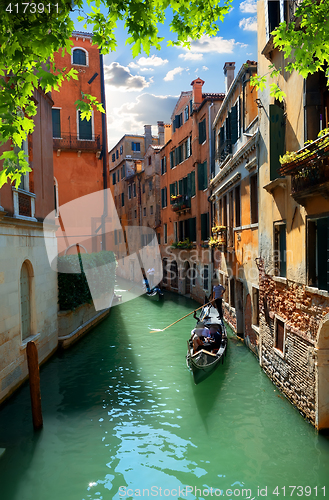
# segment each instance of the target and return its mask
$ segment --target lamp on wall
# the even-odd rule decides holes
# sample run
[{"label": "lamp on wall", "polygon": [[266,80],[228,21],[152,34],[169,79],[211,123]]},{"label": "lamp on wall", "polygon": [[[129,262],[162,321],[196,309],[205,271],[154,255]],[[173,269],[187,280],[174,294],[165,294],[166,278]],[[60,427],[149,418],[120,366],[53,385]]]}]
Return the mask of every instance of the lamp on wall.
[{"label": "lamp on wall", "polygon": [[257,105],[258,108],[264,108],[263,104],[262,103],[260,98],[257,98],[255,101]]}]

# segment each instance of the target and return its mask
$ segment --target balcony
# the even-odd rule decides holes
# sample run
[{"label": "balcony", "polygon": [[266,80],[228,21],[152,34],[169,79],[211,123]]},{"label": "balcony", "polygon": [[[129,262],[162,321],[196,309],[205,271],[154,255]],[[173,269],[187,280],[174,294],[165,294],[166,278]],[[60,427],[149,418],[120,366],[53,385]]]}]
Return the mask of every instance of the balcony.
[{"label": "balcony", "polygon": [[183,213],[190,211],[191,207],[191,198],[187,195],[177,195],[171,197],[172,210],[178,214]]},{"label": "balcony", "polygon": [[217,150],[216,153],[215,158],[220,162],[218,163],[223,163],[225,160],[227,156],[232,154],[232,143],[230,139],[227,139],[227,140],[223,142]]},{"label": "balcony", "polygon": [[329,198],[329,134],[327,134],[314,141],[298,151],[284,155],[282,166],[280,170],[281,175],[291,175],[291,193],[293,198],[300,204],[305,206],[308,198],[313,196],[320,195],[325,198]]},{"label": "balcony", "polygon": [[100,135],[92,135],[90,139],[80,139],[77,134],[62,134],[61,138],[53,138],[53,149],[58,151],[63,151],[68,150],[85,152],[83,151],[92,152],[96,152],[101,150]]}]

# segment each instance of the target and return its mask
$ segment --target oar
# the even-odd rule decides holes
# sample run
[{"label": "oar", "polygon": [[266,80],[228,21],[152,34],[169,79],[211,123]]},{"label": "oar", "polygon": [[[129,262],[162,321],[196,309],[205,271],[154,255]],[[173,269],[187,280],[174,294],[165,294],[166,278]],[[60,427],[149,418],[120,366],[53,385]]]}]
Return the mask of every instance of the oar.
[{"label": "oar", "polygon": [[207,303],[196,309],[176,321],[163,329],[158,329],[150,331],[150,333],[162,332],[164,331],[178,322],[182,320],[188,316],[199,310],[208,305],[212,303],[211,301]]}]

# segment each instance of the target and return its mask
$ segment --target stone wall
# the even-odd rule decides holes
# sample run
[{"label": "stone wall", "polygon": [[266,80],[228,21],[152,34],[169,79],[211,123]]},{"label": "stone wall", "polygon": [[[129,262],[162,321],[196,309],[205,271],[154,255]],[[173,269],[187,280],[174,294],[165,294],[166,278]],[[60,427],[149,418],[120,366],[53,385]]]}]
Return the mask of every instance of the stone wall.
[{"label": "stone wall", "polygon": [[[26,345],[29,340],[33,340],[36,344],[38,349],[39,363],[45,361],[57,348],[57,273],[50,268],[45,247],[45,238],[48,238],[56,247],[56,240],[52,231],[43,233],[42,222],[20,220],[7,217],[3,221],[0,217],[0,403],[19,386],[28,376],[26,353]],[[31,335],[22,341],[21,322],[21,305],[20,272],[24,262],[28,265],[30,286]]]}]

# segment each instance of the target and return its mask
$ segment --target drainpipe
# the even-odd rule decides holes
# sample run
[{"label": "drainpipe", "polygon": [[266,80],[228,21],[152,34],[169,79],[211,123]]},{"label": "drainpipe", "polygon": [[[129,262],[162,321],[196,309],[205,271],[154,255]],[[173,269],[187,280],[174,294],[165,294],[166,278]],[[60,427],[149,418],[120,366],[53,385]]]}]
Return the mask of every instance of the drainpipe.
[{"label": "drainpipe", "polygon": [[106,125],[106,114],[105,93],[104,71],[103,64],[103,56],[100,52],[100,68],[101,90],[101,102],[105,111],[105,113],[102,113],[102,150],[101,154],[103,162],[103,178],[104,208],[102,218],[102,230],[103,234],[102,241],[102,250],[106,250],[105,220],[108,214],[107,195],[107,148]]}]

